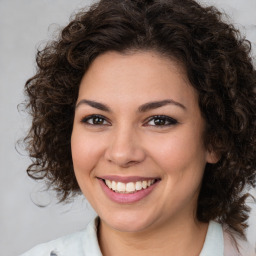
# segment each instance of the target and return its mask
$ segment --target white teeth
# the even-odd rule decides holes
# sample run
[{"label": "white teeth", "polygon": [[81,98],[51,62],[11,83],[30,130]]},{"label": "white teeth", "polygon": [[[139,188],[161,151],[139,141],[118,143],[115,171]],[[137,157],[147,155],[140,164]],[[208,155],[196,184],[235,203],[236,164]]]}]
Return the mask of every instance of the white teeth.
[{"label": "white teeth", "polygon": [[143,189],[147,188],[147,181],[143,181],[142,184]]},{"label": "white teeth", "polygon": [[135,184],[132,182],[130,182],[126,184],[126,192],[134,192],[135,190]]},{"label": "white teeth", "polygon": [[112,182],[110,180],[106,180],[106,183],[109,188],[112,188]]},{"label": "white teeth", "polygon": [[110,182],[112,183],[111,186],[112,189],[115,190],[116,190],[116,182],[114,181]]},{"label": "white teeth", "polygon": [[126,185],[125,184],[121,182],[117,182],[116,190],[119,192],[125,192],[126,190]]},{"label": "white teeth", "polygon": [[142,185],[141,181],[137,181],[135,186],[137,191],[141,190],[142,189]]},{"label": "white teeth", "polygon": [[145,189],[153,184],[154,184],[155,180],[153,179],[151,180],[147,180],[134,182],[130,182],[126,183],[113,181],[107,180],[105,180],[106,185],[111,189],[116,192],[123,193],[132,193],[140,190]]}]

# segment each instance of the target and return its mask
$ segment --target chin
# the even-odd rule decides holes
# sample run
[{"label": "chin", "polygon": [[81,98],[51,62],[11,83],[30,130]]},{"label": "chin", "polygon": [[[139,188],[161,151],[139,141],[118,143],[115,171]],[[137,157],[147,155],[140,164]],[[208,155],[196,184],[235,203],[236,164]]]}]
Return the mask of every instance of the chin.
[{"label": "chin", "polygon": [[142,215],[128,213],[122,214],[112,214],[106,218],[101,218],[109,227],[119,231],[122,232],[140,232],[145,230],[149,228],[155,222],[154,219],[156,219],[152,216],[145,216],[145,213]]}]

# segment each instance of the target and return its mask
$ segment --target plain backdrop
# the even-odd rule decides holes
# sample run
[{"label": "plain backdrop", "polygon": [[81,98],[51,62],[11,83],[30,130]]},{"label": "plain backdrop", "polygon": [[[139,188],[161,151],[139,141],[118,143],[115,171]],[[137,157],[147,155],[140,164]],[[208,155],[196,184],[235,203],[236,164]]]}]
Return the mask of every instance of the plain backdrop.
[{"label": "plain backdrop", "polygon": [[[85,199],[81,196],[68,205],[58,204],[52,192],[45,192],[43,184],[34,181],[27,177],[25,170],[30,161],[26,154],[19,154],[15,148],[16,143],[25,133],[29,126],[29,117],[24,113],[18,111],[17,105],[24,100],[23,87],[26,80],[35,73],[35,55],[37,47],[42,43],[53,37],[59,27],[66,25],[69,21],[69,16],[80,8],[90,5],[93,1],[71,0],[0,0],[0,123],[0,162],[1,166],[0,181],[0,255],[13,256],[18,255],[37,244],[83,228],[95,214]],[[226,12],[230,16],[229,20],[233,22],[252,43],[254,54],[256,56],[256,0],[200,0],[206,4],[215,5]],[[248,237],[249,241],[255,245],[256,237],[256,207],[251,203],[249,204],[253,208],[249,222]],[[46,205],[48,207],[39,207],[35,204]],[[255,191],[250,191],[255,195]]]}]

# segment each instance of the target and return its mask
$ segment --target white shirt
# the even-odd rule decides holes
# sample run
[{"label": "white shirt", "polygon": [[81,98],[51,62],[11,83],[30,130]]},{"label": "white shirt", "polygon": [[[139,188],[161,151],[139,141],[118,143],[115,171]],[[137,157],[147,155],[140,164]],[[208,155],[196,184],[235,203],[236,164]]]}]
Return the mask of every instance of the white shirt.
[{"label": "white shirt", "polygon": [[[97,234],[98,218],[96,218],[90,222],[85,230],[71,234],[43,244],[38,245],[29,251],[20,256],[102,256],[98,242],[97,238]],[[222,227],[218,222],[210,221],[204,245],[201,252],[199,256],[256,256],[256,253],[247,246],[244,242],[238,241],[239,247],[242,253],[238,253],[235,244],[232,243],[232,240],[226,231],[223,231]]]}]

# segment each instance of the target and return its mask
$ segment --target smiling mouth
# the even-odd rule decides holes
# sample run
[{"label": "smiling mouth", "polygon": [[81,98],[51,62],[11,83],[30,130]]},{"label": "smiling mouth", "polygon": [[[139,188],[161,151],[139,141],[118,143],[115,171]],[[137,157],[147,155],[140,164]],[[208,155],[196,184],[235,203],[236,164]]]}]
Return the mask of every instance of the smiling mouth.
[{"label": "smiling mouth", "polygon": [[116,193],[120,193],[127,194],[135,193],[139,191],[144,190],[148,188],[160,180],[161,179],[156,179],[144,180],[133,182],[124,183],[119,181],[112,181],[108,179],[102,179],[107,187]]}]

